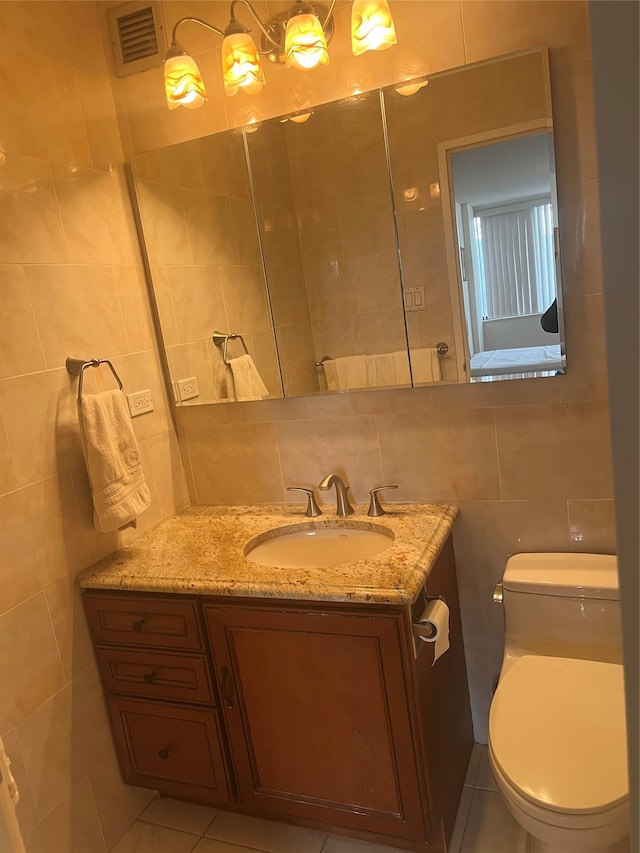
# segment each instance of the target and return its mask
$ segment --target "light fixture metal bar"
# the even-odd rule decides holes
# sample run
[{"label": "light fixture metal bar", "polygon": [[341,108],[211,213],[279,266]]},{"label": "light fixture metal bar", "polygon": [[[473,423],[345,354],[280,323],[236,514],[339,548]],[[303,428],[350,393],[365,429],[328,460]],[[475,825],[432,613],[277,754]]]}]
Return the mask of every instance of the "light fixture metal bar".
[{"label": "light fixture metal bar", "polygon": [[241,3],[246,6],[263,34],[272,45],[276,47],[281,47],[278,41],[274,39],[272,35],[262,22],[259,16],[253,7],[249,0],[232,0],[230,8],[230,15],[232,20],[235,20],[235,7],[237,3]]},{"label": "light fixture metal bar", "polygon": [[194,17],[185,17],[178,20],[175,24],[172,30],[171,40],[172,44],[177,44],[176,36],[177,30],[180,25],[187,22],[192,22],[197,23],[223,37],[225,32],[201,19]]},{"label": "light fixture metal bar", "polygon": [[325,31],[325,25],[327,25],[331,19],[334,9],[337,0],[331,0],[331,2],[326,16],[322,22],[322,26]]}]

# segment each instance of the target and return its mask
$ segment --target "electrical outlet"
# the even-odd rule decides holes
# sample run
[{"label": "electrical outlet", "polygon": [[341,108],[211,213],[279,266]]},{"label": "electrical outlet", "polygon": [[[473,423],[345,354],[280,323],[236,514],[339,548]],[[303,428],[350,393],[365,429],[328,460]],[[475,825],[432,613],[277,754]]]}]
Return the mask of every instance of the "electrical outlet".
[{"label": "electrical outlet", "polygon": [[151,393],[149,389],[126,395],[131,416],[132,418],[142,414],[153,411],[154,408]]},{"label": "electrical outlet", "polygon": [[197,379],[196,377],[189,377],[189,378],[178,380],[177,383],[178,395],[181,402],[199,396],[199,389]]}]

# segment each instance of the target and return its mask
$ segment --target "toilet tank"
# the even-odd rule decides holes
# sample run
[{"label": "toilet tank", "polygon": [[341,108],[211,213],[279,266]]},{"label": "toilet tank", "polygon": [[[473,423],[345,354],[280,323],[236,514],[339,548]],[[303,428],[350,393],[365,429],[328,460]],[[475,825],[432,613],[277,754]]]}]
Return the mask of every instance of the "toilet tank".
[{"label": "toilet tank", "polygon": [[502,583],[505,626],[505,655],[502,676],[513,660],[526,654],[545,655],[622,663],[622,646],[618,583],[617,558],[612,555],[565,553],[514,554],[507,562]]}]

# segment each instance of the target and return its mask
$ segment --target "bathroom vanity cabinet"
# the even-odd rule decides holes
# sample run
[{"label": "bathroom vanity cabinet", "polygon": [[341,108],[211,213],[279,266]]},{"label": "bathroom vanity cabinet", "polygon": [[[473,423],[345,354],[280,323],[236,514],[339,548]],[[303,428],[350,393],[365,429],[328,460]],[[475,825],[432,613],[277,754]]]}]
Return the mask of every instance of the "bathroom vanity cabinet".
[{"label": "bathroom vanity cabinet", "polygon": [[[377,604],[178,594],[85,590],[84,603],[104,688],[122,775],[126,783],[158,789],[161,794],[354,836],[415,851],[443,851],[453,825],[472,744],[471,724],[453,552],[450,537],[445,543],[414,605]],[[414,639],[411,626],[425,607],[425,595],[443,595],[450,609],[451,648],[433,665],[434,646]]]}]

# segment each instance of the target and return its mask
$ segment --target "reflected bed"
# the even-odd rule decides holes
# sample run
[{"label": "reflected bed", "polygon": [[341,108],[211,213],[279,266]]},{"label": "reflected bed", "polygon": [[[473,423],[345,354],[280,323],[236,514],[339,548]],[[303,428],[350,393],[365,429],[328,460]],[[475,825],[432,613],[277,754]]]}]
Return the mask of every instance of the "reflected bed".
[{"label": "reflected bed", "polygon": [[554,372],[564,370],[566,363],[565,355],[561,353],[561,346],[553,345],[513,348],[480,352],[471,357],[471,377],[477,377],[494,376],[507,374],[541,372]]}]

